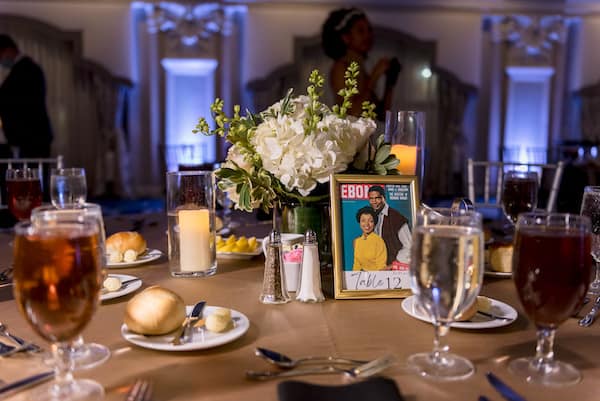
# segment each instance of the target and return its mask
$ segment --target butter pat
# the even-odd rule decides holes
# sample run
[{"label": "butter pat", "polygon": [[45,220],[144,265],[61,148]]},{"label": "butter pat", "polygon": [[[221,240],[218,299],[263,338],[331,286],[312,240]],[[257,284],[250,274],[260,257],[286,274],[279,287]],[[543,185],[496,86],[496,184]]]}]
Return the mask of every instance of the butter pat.
[{"label": "butter pat", "polygon": [[118,291],[121,287],[121,280],[117,277],[112,276],[106,278],[103,283],[103,287],[108,291],[111,292]]},{"label": "butter pat", "polygon": [[136,251],[132,249],[129,249],[125,251],[123,255],[123,261],[126,262],[132,262],[136,260],[138,255]]},{"label": "butter pat", "polygon": [[231,315],[231,311],[226,308],[217,308],[214,312],[207,317],[205,322],[205,326],[209,331],[214,332],[223,332],[230,329],[232,324]]}]

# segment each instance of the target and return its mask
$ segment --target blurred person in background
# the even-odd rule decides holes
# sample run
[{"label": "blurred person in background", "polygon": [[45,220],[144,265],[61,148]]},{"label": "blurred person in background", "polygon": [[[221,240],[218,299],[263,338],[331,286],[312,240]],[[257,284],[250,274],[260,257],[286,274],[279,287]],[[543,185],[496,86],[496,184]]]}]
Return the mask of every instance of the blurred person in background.
[{"label": "blurred person in background", "polygon": [[40,66],[29,57],[20,52],[14,40],[8,35],[0,34],[0,68],[9,71],[0,85],[0,118],[4,135],[9,146],[17,149],[19,158],[43,158],[50,157],[53,136],[50,122],[46,107],[46,84],[44,74]]},{"label": "blurred person in background", "polygon": [[[375,104],[378,120],[385,121],[385,111],[391,108],[393,91],[397,81],[401,66],[397,59],[380,58],[370,72],[366,70],[365,65],[368,54],[373,45],[373,29],[364,12],[356,8],[342,8],[331,12],[322,27],[322,45],[325,53],[335,61],[330,72],[330,81],[333,90],[337,96],[337,103],[341,105],[342,97],[336,94],[345,87],[345,81],[344,74],[349,65],[353,62],[357,62],[360,67],[358,78],[358,93],[351,98],[352,105],[349,114],[356,116],[360,116],[363,101],[369,101]],[[376,93],[377,84],[382,77],[384,81],[384,90],[383,95],[380,99]]]}]

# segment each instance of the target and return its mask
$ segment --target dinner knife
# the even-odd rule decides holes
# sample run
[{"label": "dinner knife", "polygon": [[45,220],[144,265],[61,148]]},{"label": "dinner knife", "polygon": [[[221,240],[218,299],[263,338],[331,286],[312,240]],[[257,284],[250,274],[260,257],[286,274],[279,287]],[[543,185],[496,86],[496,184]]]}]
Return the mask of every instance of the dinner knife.
[{"label": "dinner knife", "polygon": [[180,328],[177,329],[171,342],[174,345],[179,345],[185,343],[185,339],[186,331],[189,336],[192,325],[202,316],[202,312],[206,304],[206,301],[199,301],[194,307],[190,314],[186,318]]},{"label": "dinner knife", "polygon": [[520,395],[510,387],[494,374],[491,372],[487,372],[486,375],[488,381],[500,395],[509,401],[526,401],[526,399]]},{"label": "dinner knife", "polygon": [[53,378],[55,373],[52,371],[48,371],[42,373],[33,375],[16,381],[5,385],[0,388],[0,395],[17,390],[24,389],[24,388],[38,384]]}]

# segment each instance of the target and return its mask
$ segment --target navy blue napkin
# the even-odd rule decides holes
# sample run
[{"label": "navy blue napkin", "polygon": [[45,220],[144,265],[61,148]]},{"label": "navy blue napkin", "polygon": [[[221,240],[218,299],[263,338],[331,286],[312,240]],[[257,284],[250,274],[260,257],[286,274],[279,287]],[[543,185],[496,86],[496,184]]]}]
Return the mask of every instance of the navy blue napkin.
[{"label": "navy blue napkin", "polygon": [[341,400],[348,401],[403,401],[403,398],[394,380],[383,377],[374,377],[363,381],[346,385],[332,386],[319,385],[298,381],[284,381],[278,384],[277,388],[279,401],[337,401]]}]

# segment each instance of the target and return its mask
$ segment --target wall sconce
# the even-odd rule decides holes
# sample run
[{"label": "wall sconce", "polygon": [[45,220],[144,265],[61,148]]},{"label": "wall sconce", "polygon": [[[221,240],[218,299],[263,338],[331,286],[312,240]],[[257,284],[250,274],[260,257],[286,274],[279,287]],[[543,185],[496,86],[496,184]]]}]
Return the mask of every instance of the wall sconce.
[{"label": "wall sconce", "polygon": [[191,2],[158,2],[146,3],[147,28],[149,33],[153,33],[164,32],[176,35],[185,46],[194,46],[200,41],[204,41],[210,38],[214,34],[220,33],[227,36],[231,31],[231,22],[226,18],[224,10],[220,2],[209,1]]}]

